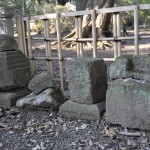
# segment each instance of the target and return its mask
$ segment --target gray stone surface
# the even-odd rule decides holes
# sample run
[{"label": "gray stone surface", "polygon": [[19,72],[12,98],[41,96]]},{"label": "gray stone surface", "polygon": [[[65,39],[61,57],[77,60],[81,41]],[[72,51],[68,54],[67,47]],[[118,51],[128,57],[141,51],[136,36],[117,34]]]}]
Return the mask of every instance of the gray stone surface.
[{"label": "gray stone surface", "polygon": [[28,85],[28,87],[34,94],[38,94],[42,91],[48,88],[50,88],[55,87],[54,82],[51,76],[51,75],[46,72],[43,72],[33,77],[30,81]]},{"label": "gray stone surface", "polygon": [[34,106],[34,107],[38,107],[51,108],[57,110],[60,106],[61,104],[65,102],[65,99],[63,94],[61,90],[57,88],[58,89],[54,89],[50,88],[45,90],[44,91],[37,95],[36,96],[33,92],[29,95],[18,100],[16,104],[17,107],[23,107],[27,105]]},{"label": "gray stone surface", "polygon": [[59,109],[60,115],[65,117],[79,119],[97,120],[100,120],[101,119],[101,115],[104,113],[105,109],[105,100],[102,101],[96,104],[88,105],[84,104],[80,104],[72,101],[70,100],[67,101],[63,104],[61,105]]},{"label": "gray stone surface", "polygon": [[105,99],[106,92],[107,88],[107,69],[106,65],[102,59],[86,58],[75,58],[73,59],[67,60],[65,65],[66,67],[66,72],[69,85],[69,91],[71,98],[72,101],[83,104],[91,104],[99,102]]},{"label": "gray stone surface", "polygon": [[111,64],[109,71],[109,75],[111,79],[119,79],[126,78],[130,77],[134,79],[144,80],[150,82],[150,55],[148,54],[146,55],[135,56],[133,55],[123,55],[117,59],[116,60],[116,61]]},{"label": "gray stone surface", "polygon": [[123,55],[119,57],[110,65],[109,72],[110,79],[114,79],[127,78],[130,76],[129,71],[131,71],[133,68],[132,59],[132,55]]},{"label": "gray stone surface", "polygon": [[0,18],[0,33],[3,34],[7,34],[13,36],[14,36],[14,23],[13,18],[15,15],[16,10],[12,8],[8,7],[0,7],[0,16],[1,14],[2,18]]},{"label": "gray stone surface", "polygon": [[15,38],[11,36],[6,34],[0,34],[0,52],[3,51],[18,50],[18,45],[15,39],[13,39]]},{"label": "gray stone surface", "polygon": [[30,92],[26,89],[20,89],[16,90],[6,91],[1,91],[0,94],[0,105],[6,107],[15,107],[16,105],[17,100],[29,94]]},{"label": "gray stone surface", "polygon": [[27,85],[31,77],[30,69],[30,65],[29,61],[21,51],[8,51],[4,52],[0,52],[0,90],[8,90],[12,89],[21,88]]},{"label": "gray stone surface", "polygon": [[150,83],[145,83],[147,82],[131,79],[120,79],[112,82],[107,91],[106,100],[106,121],[115,124],[119,124],[125,127],[133,128],[146,129],[150,130],[150,118],[149,120],[150,112]]}]

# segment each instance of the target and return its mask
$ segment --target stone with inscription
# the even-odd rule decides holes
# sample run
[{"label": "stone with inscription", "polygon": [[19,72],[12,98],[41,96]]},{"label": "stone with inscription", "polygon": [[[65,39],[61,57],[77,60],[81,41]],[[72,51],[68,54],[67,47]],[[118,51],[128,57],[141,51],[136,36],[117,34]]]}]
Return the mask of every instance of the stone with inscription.
[{"label": "stone with inscription", "polygon": [[30,69],[30,65],[29,61],[21,51],[7,51],[5,52],[0,52],[0,90],[7,90],[21,88],[27,85],[31,77]]},{"label": "stone with inscription", "polygon": [[100,120],[103,113],[104,113],[105,109],[105,100],[102,101],[96,104],[88,105],[84,104],[80,104],[72,101],[70,100],[67,101],[63,104],[61,105],[59,109],[60,115],[65,117],[79,119],[96,120]]},{"label": "stone with inscription", "polygon": [[88,104],[88,105],[97,103],[105,99],[107,87],[107,68],[105,62],[104,64],[104,60],[96,58],[75,58],[67,60],[65,65],[66,67],[66,72],[69,85],[69,91],[71,98],[72,101],[77,103],[84,104]]}]

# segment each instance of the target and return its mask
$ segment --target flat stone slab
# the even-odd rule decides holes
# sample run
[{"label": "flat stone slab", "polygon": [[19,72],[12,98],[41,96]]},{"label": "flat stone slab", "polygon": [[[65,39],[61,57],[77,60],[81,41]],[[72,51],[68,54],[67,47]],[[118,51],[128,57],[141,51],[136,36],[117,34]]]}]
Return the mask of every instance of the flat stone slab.
[{"label": "flat stone slab", "polygon": [[16,105],[17,100],[29,94],[30,92],[26,89],[18,89],[20,90],[5,91],[1,91],[0,94],[0,105],[6,107],[15,107]]},{"label": "flat stone slab", "polygon": [[19,88],[25,87],[28,83],[31,78],[30,63],[29,61],[24,54],[20,51],[8,51],[4,52],[0,52],[0,90],[7,90]]},{"label": "flat stone slab", "polygon": [[79,119],[96,120],[100,120],[101,118],[102,113],[105,111],[105,100],[102,101],[96,104],[88,105],[84,104],[80,104],[72,101],[70,100],[67,101],[63,104],[61,105],[59,109],[60,115],[65,117]]},{"label": "flat stone slab", "polygon": [[65,65],[67,77],[69,85],[69,91],[71,98],[72,101],[82,104],[93,104],[101,101],[105,99],[107,87],[107,69],[106,65],[102,59],[86,58],[75,58],[67,60]]},{"label": "flat stone slab", "polygon": [[145,83],[147,82],[131,79],[120,79],[112,82],[107,91],[106,100],[106,121],[111,123],[114,124],[119,124],[123,126],[124,127],[144,129],[150,130],[150,118],[149,120],[150,114],[150,83]]},{"label": "flat stone slab", "polygon": [[0,52],[3,51],[18,50],[18,45],[14,37],[6,34],[0,34]]},{"label": "flat stone slab", "polygon": [[110,67],[109,72],[110,79],[119,79],[128,78],[130,77],[135,79],[144,80],[150,82],[150,55],[148,54],[146,55],[142,55],[138,56],[132,55],[123,55],[118,58],[112,63]]},{"label": "flat stone slab", "polygon": [[51,76],[51,75],[46,72],[42,72],[44,73],[41,73],[33,77],[30,81],[28,85],[28,87],[34,94],[38,94],[44,90],[48,88],[50,88],[54,87],[54,82]]}]

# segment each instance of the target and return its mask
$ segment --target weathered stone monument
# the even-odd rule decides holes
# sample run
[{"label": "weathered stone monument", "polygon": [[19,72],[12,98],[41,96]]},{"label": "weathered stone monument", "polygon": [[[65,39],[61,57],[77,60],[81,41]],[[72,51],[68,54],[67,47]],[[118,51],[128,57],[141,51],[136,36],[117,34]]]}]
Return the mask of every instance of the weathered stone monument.
[{"label": "weathered stone monument", "polygon": [[101,119],[100,115],[105,109],[105,99],[107,87],[107,69],[106,65],[102,59],[86,58],[75,58],[66,61],[66,69],[67,77],[69,85],[69,91],[71,99],[63,104],[60,108],[60,114],[63,116],[75,118],[80,119],[88,119],[92,120]]},{"label": "weathered stone monument", "polygon": [[115,124],[119,124],[125,127],[144,129],[146,129],[150,130],[150,119],[149,121],[150,113],[150,55],[143,55],[139,56],[129,55],[125,55],[120,57],[110,66],[109,75],[110,73],[110,78],[113,80],[107,91],[106,100],[106,121]]},{"label": "weathered stone monument", "polygon": [[21,97],[22,97],[29,93],[28,90],[25,89],[25,87],[28,83],[31,77],[30,69],[30,65],[29,61],[22,52],[18,50],[18,46],[17,43],[13,37],[5,34],[0,34],[0,105],[9,106],[15,106],[16,101]]},{"label": "weathered stone monument", "polygon": [[14,27],[13,18],[15,15],[15,10],[13,8],[7,7],[0,7],[0,33],[3,34],[7,34],[13,36],[14,36]]}]

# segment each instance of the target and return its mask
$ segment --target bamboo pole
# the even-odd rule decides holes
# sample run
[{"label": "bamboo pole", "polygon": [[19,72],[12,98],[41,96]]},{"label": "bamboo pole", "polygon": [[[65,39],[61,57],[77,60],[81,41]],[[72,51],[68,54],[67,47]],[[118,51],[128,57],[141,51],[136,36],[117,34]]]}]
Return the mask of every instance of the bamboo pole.
[{"label": "bamboo pole", "polygon": [[22,33],[23,28],[22,23],[23,25],[22,21],[22,17],[21,16],[17,16],[16,19],[16,23],[18,38],[18,46],[19,50],[21,50],[24,55],[25,53],[24,42],[23,37],[24,39],[23,35],[23,31]]},{"label": "bamboo pole", "polygon": [[[81,15],[79,18],[78,16],[79,29],[79,38],[82,38],[82,20]],[[83,43],[81,42],[79,43],[80,47],[79,45],[80,49],[80,57],[83,57]]]},{"label": "bamboo pole", "polygon": [[22,29],[23,41],[24,49],[24,53],[26,56],[27,58],[28,56],[27,44],[26,33],[26,22],[25,19],[24,21],[22,17]]},{"label": "bamboo pole", "polygon": [[63,65],[62,58],[63,60],[62,55],[62,45],[61,41],[62,43],[61,38],[61,34],[60,19],[60,15],[58,12],[56,15],[56,22],[57,34],[58,48],[58,53],[59,61],[60,69],[60,73],[61,87],[62,91],[64,91],[64,74]]},{"label": "bamboo pole", "polygon": [[[117,38],[120,37],[121,37],[121,24],[120,13],[117,13]],[[118,56],[122,55],[121,54],[121,41],[118,41]]]},{"label": "bamboo pole", "polygon": [[139,43],[138,30],[138,6],[136,6],[134,10],[134,39],[135,51],[135,55],[139,55]]},{"label": "bamboo pole", "polygon": [[[75,17],[75,21],[76,29],[76,39],[80,38],[79,37],[79,26],[78,17]],[[80,47],[79,42],[76,42],[77,52],[77,57],[80,57]]]},{"label": "bamboo pole", "polygon": [[31,69],[31,75],[34,76],[34,67],[32,57],[33,59],[32,50],[32,44],[31,39],[30,26],[30,21],[28,16],[26,20],[27,30],[27,36],[28,50],[28,54],[30,59],[31,57],[30,61]]},{"label": "bamboo pole", "polygon": [[96,22],[96,11],[97,10],[93,9],[92,14],[92,29],[93,43],[93,58],[96,58],[97,56],[97,40],[96,27],[95,20]]},{"label": "bamboo pole", "polygon": [[[51,42],[52,41],[48,41],[48,57],[51,58],[52,56]],[[49,68],[51,76],[54,77],[53,70],[53,66],[52,61],[49,61]],[[49,36],[50,38],[50,33],[49,24],[49,20],[46,20],[46,25],[47,31],[46,29],[47,33],[46,32],[48,38]]]},{"label": "bamboo pole", "polygon": [[[51,57],[51,50],[50,41],[45,40],[45,50],[46,54],[47,66],[47,72],[51,74],[53,78],[52,62],[47,59]],[[44,39],[48,38],[50,36],[49,29],[49,23],[48,19],[43,19],[44,25]]]},{"label": "bamboo pole", "polygon": [[118,56],[117,43],[118,42],[114,40],[117,38],[117,19],[116,15],[117,17],[116,13],[113,13],[113,29],[114,43],[114,58],[117,58]]}]

